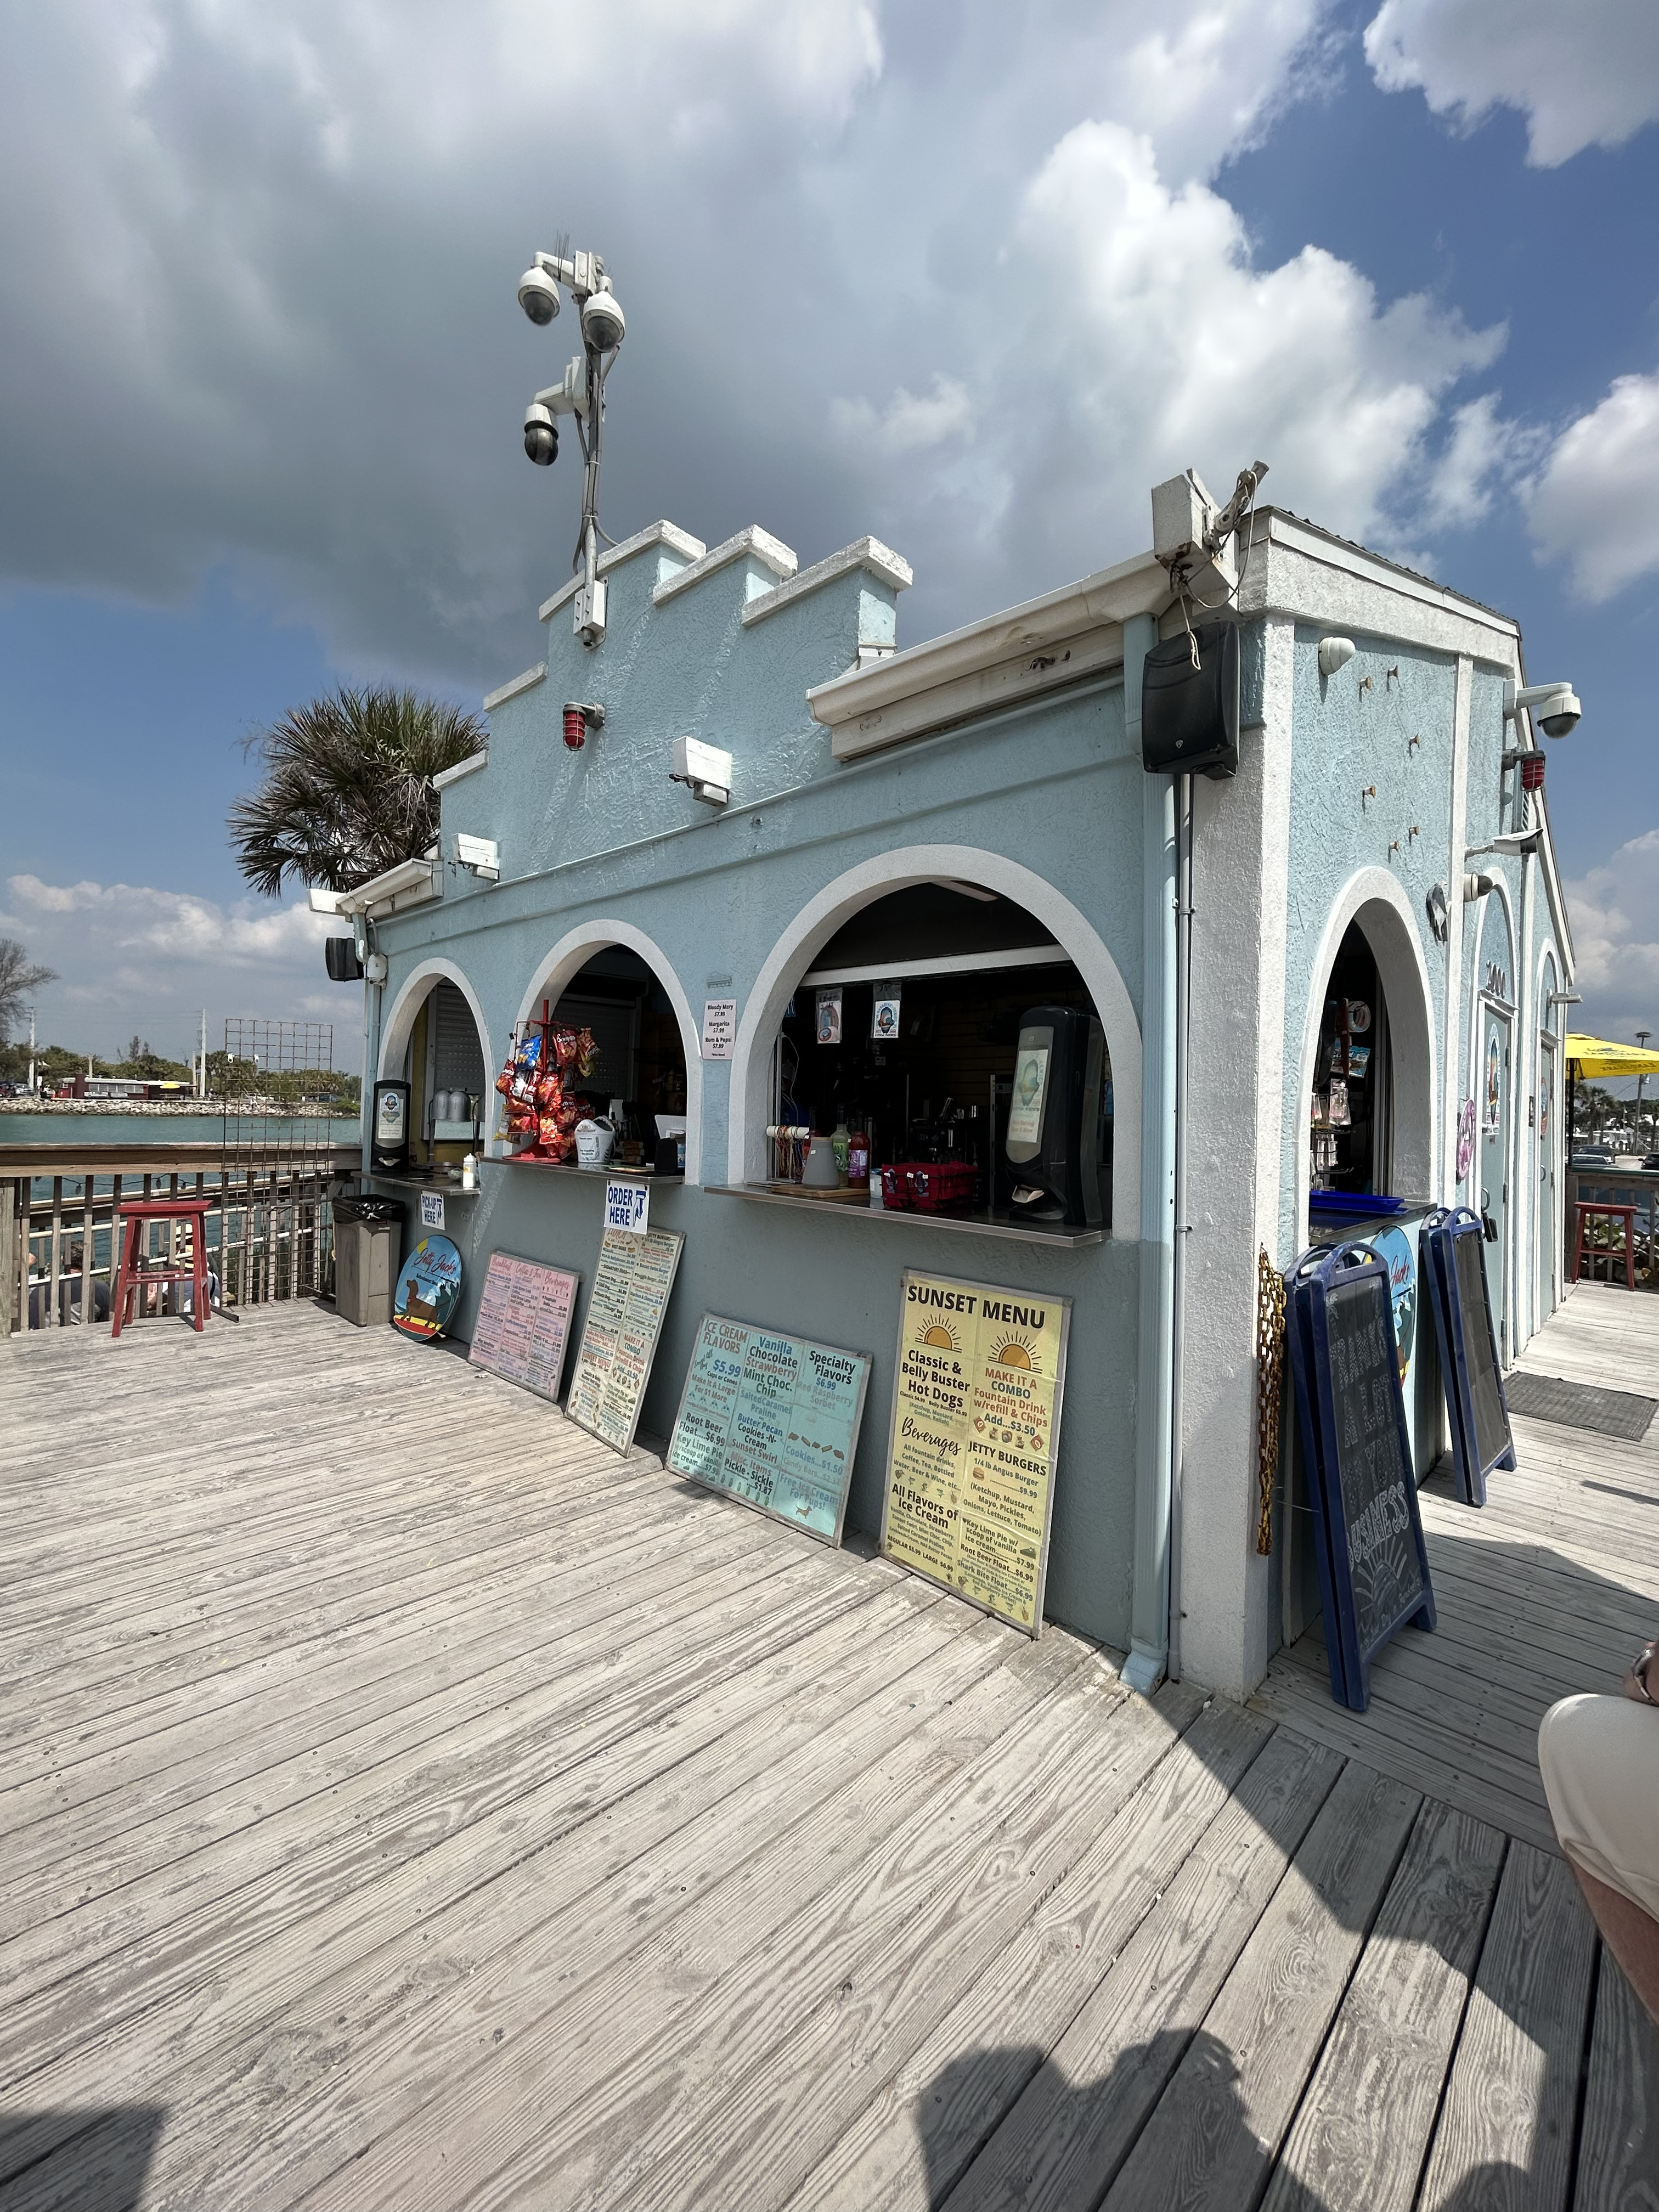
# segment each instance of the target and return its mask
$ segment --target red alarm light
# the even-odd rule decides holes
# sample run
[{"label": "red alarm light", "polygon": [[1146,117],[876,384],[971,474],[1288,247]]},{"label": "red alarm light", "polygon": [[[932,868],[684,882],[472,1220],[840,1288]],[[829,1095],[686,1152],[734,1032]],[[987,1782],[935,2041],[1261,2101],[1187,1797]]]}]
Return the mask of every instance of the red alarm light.
[{"label": "red alarm light", "polygon": [[1522,788],[1528,793],[1541,789],[1545,781],[1545,757],[1541,752],[1529,752],[1522,754],[1520,763]]},{"label": "red alarm light", "polygon": [[567,747],[573,750],[580,750],[584,744],[586,735],[586,718],[583,708],[580,705],[566,704],[563,708],[563,738]]}]

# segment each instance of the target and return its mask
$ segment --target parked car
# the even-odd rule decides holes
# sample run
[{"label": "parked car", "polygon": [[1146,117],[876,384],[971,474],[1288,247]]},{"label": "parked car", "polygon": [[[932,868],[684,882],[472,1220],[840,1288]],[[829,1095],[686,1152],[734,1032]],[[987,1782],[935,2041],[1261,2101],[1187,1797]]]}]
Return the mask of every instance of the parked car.
[{"label": "parked car", "polygon": [[1659,1151],[1648,1153],[1643,1159],[1641,1164],[1643,1171],[1659,1171]]},{"label": "parked car", "polygon": [[1575,1167],[1610,1167],[1615,1164],[1615,1155],[1608,1147],[1598,1146],[1582,1146],[1571,1154],[1570,1164]]}]

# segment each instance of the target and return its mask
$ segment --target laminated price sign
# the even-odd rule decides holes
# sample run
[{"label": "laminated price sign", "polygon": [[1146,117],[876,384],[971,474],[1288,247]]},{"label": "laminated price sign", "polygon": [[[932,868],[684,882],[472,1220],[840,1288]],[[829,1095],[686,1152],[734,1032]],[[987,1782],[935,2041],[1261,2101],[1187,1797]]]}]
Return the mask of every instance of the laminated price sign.
[{"label": "laminated price sign", "polygon": [[645,1234],[648,1225],[649,1187],[646,1183],[612,1180],[607,1182],[605,1229],[640,1235]]},{"label": "laminated price sign", "polygon": [[1040,1632],[1071,1305],[1069,1298],[905,1271],[880,1546],[884,1554],[1033,1635]]}]

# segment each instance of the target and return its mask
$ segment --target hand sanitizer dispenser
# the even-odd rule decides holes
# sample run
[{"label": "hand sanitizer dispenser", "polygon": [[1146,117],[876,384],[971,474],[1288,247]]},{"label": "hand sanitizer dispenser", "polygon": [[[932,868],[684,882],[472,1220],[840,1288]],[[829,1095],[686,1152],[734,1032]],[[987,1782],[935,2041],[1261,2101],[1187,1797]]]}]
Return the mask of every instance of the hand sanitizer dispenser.
[{"label": "hand sanitizer dispenser", "polygon": [[1075,1008],[1039,1006],[1028,1011],[1021,1019],[1005,1143],[1013,1186],[1010,1203],[1011,1219],[1054,1227],[1098,1228],[1103,1217],[1098,1182],[1098,1138],[1103,1055],[1103,1029],[1093,1015]]}]

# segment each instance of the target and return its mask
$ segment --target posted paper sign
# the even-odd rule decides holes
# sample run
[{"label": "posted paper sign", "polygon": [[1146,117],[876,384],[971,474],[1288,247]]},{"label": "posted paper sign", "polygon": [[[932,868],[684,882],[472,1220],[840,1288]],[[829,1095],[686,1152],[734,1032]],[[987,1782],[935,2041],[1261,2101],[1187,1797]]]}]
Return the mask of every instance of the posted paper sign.
[{"label": "posted paper sign", "polygon": [[421,1196],[421,1223],[423,1229],[442,1231],[445,1227],[444,1198],[439,1192],[422,1192]]},{"label": "posted paper sign", "polygon": [[1071,1306],[1069,1298],[905,1271],[881,1540],[884,1553],[1034,1635],[1039,1633]]},{"label": "posted paper sign", "polygon": [[666,1462],[670,1469],[736,1497],[834,1544],[839,1544],[871,1364],[869,1356],[805,1340],[758,1327],[706,1314],[695,1346]]},{"label": "posted paper sign", "polygon": [[470,1361],[556,1403],[559,1396],[572,1317],[581,1277],[578,1271],[553,1268],[498,1251],[491,1254],[469,1354]]},{"label": "posted paper sign", "polygon": [[702,1055],[705,1060],[728,1060],[732,1057],[737,1014],[737,1003],[734,998],[710,999],[705,1002],[702,1029]]},{"label": "posted paper sign", "polygon": [[648,1218],[649,1186],[644,1182],[612,1180],[607,1183],[605,1223],[605,1231],[616,1231],[641,1236],[647,1232]]},{"label": "posted paper sign", "polygon": [[684,1237],[678,1233],[658,1231],[637,1234],[605,1229],[566,1411],[577,1424],[624,1453],[632,1443]]}]

